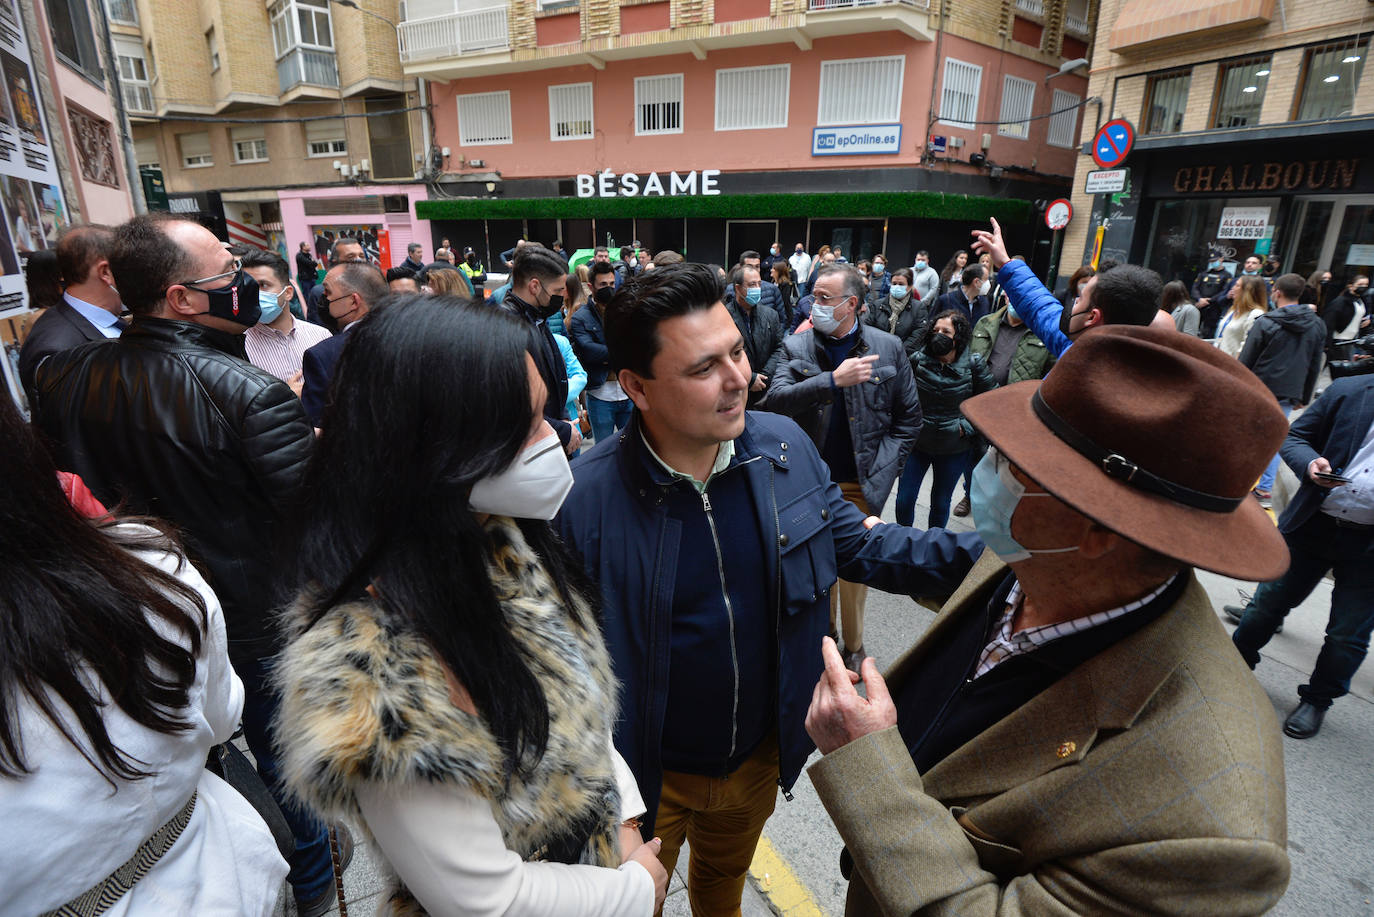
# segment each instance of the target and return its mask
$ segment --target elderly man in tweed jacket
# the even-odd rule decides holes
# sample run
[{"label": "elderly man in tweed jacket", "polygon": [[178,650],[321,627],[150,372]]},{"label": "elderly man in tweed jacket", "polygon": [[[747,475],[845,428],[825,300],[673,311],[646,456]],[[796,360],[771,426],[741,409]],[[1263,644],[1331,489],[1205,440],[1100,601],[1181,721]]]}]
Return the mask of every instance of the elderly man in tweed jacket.
[{"label": "elderly man in tweed jacket", "polygon": [[962,410],[994,447],[973,474],[973,516],[989,549],[917,645],[882,679],[870,658],[860,669],[867,696],[861,698],[829,638],[822,641],[826,667],[807,718],[807,729],[824,755],[809,774],[847,846],[841,867],[850,880],[848,915],[1255,914],[1271,908],[1289,879],[1281,739],[1269,699],[1232,647],[1191,567],[1243,578],[1272,580],[1289,564],[1284,542],[1247,491],[1286,432],[1284,417],[1257,377],[1197,339],[1155,329],[1110,327],[1087,331],[1046,380],[1018,383],[967,401]]}]

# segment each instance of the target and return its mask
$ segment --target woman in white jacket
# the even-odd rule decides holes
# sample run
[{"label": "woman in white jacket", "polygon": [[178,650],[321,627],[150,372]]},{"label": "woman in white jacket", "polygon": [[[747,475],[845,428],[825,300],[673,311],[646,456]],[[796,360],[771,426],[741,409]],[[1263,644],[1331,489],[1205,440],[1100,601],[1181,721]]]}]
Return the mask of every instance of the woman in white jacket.
[{"label": "woman in white jacket", "polygon": [[577,585],[580,580],[549,525],[572,484],[571,472],[557,436],[542,416],[548,395],[531,355],[542,346],[526,324],[501,310],[434,297],[414,297],[386,304],[357,327],[337,369],[332,413],[307,472],[294,605],[286,616],[286,643],[276,675],[283,696],[276,729],[284,779],[296,795],[322,812],[363,822],[391,876],[381,914],[649,917],[663,900],[668,876],[657,858],[659,842],[641,843],[636,819],[645,810],[633,778],[611,744],[617,687],[594,613]]},{"label": "woman in white jacket", "polygon": [[6,832],[0,851],[0,914],[30,917],[70,906],[64,913],[95,913],[76,902],[103,901],[106,915],[271,915],[288,869],[265,823],[238,792],[205,769],[208,749],[232,736],[245,694],[228,661],[223,617],[216,597],[169,537],[149,526],[83,519],[66,499],[50,460],[8,398],[0,401],[0,459],[8,483],[0,495],[0,725],[0,821]]},{"label": "woman in white jacket", "polygon": [[1256,319],[1267,312],[1269,307],[1269,290],[1261,277],[1245,275],[1237,278],[1231,293],[1232,306],[1222,317],[1218,325],[1217,336],[1217,346],[1232,357],[1239,357],[1247,336]]}]

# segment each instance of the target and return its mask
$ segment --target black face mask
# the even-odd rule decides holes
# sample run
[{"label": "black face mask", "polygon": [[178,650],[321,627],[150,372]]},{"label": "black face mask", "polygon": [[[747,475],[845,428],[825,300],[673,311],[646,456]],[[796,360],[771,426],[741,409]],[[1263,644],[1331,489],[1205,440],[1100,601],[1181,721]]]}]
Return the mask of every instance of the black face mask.
[{"label": "black face mask", "polygon": [[475,254],[470,254],[466,256],[466,261],[469,265],[474,266],[479,262]]},{"label": "black face mask", "polygon": [[1073,308],[1062,310],[1059,325],[1059,329],[1065,336],[1072,337],[1087,329],[1081,328],[1076,331],[1070,331],[1071,319],[1076,315],[1087,314],[1072,311]]},{"label": "black face mask", "polygon": [[550,297],[548,304],[543,306],[535,305],[535,311],[541,319],[547,319],[558,313],[562,309],[564,296],[553,293]]},{"label": "black face mask", "polygon": [[952,352],[954,348],[954,342],[953,338],[941,332],[931,336],[926,345],[926,349],[929,354],[934,357],[942,357]]},{"label": "black face mask", "polygon": [[261,315],[258,284],[254,278],[240,270],[235,275],[231,284],[223,288],[207,290],[188,285],[189,289],[198,290],[208,297],[209,308],[204,313],[227,320],[246,327],[251,327],[257,324]]},{"label": "black face mask", "polygon": [[593,294],[593,300],[600,305],[608,305],[614,297],[616,292],[614,286],[607,286],[596,290]]}]

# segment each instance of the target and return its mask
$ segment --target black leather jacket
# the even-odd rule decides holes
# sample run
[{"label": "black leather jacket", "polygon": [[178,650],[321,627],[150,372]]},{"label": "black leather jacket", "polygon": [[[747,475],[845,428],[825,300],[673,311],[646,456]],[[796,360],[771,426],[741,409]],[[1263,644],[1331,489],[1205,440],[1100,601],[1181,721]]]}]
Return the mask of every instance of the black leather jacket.
[{"label": "black leather jacket", "polygon": [[315,437],[299,401],[284,382],[246,362],[243,337],[187,322],[138,316],[119,339],[94,343],[53,355],[38,368],[34,420],[54,442],[58,467],[76,472],[106,506],[124,505],[124,512],[161,517],[179,528],[192,557],[198,561],[223,605],[232,658],[247,660],[274,653],[276,640],[268,611],[278,603],[274,588],[280,573],[279,524],[295,499]]}]

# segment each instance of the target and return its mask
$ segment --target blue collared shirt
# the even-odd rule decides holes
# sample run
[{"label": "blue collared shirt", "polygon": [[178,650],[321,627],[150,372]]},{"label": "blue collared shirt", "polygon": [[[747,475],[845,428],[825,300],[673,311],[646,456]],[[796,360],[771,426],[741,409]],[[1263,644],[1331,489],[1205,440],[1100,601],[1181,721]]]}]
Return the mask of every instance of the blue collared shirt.
[{"label": "blue collared shirt", "polygon": [[105,309],[75,297],[68,292],[64,292],[63,297],[66,302],[100,331],[107,338],[118,338],[122,331],[123,326],[118,317]]}]

